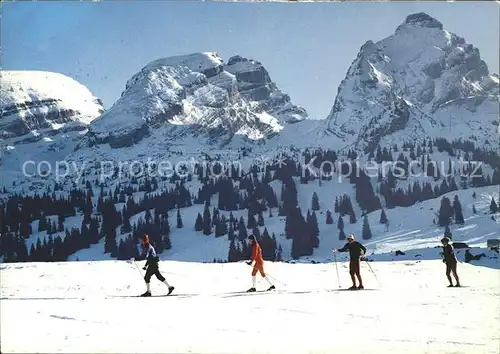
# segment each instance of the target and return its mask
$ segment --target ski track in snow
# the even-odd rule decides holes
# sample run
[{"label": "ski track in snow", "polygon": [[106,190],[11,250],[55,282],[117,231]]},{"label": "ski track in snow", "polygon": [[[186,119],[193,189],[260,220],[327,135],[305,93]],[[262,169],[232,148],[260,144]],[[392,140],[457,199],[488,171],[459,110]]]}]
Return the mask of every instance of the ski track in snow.
[{"label": "ski track in snow", "polygon": [[[265,267],[270,276],[279,280],[276,291],[235,294],[251,286],[250,267],[243,263],[216,264],[170,261],[161,261],[161,269],[176,288],[172,296],[145,298],[134,297],[144,291],[144,282],[132,265],[124,261],[45,263],[20,265],[8,264],[2,268],[1,297],[1,345],[4,352],[85,352],[156,353],[160,352],[233,353],[325,353],[333,352],[366,353],[408,352],[413,353],[497,353],[500,328],[499,270],[460,263],[458,269],[464,288],[447,288],[444,265],[438,260],[423,261],[369,262],[378,278],[373,276],[366,264],[361,263],[366,291],[344,291],[350,284],[346,262],[339,262],[340,290],[333,264],[294,264],[266,262]],[[153,295],[164,295],[168,289],[154,278],[151,284]],[[258,277],[257,290],[264,290],[268,285]],[[28,332],[31,340],[25,340]]]}]

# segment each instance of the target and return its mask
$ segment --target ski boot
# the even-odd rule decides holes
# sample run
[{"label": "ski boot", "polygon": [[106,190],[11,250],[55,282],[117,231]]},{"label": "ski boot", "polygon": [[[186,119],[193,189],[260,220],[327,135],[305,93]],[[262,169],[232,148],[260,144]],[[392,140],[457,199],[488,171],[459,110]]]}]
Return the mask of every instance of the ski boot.
[{"label": "ski boot", "polygon": [[455,285],[452,284],[448,285],[448,288],[455,287],[453,286]]},{"label": "ski boot", "polygon": [[359,285],[357,288],[357,290],[363,290],[364,288],[364,286],[363,285]]},{"label": "ski boot", "polygon": [[357,290],[357,287],[354,285],[349,288],[347,289],[350,290]]},{"label": "ski boot", "polygon": [[168,289],[168,294],[166,295],[170,295],[173,291],[175,288],[174,286],[170,286]]},{"label": "ski boot", "polygon": [[461,287],[460,283],[458,283],[454,286],[457,287]]},{"label": "ski boot", "polygon": [[276,288],[274,287],[276,286],[272,285],[266,290],[269,291],[273,290]]},{"label": "ski boot", "polygon": [[146,292],[140,295],[140,297],[151,297],[151,292],[147,291]]},{"label": "ski boot", "polygon": [[253,287],[249,289],[248,288],[247,292],[256,292],[256,288]]}]

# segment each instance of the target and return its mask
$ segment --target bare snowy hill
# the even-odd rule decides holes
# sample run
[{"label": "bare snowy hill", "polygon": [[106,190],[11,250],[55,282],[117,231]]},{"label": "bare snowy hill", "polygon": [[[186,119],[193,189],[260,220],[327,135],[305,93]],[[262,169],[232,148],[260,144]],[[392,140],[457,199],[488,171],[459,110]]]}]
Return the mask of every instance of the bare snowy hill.
[{"label": "bare snowy hill", "polygon": [[460,37],[444,29],[439,21],[424,13],[417,13],[408,16],[391,36],[377,42],[367,41],[361,48],[357,57],[353,62],[339,88],[333,107],[325,125],[325,134],[340,138],[342,147],[373,148],[380,144],[385,146],[395,142],[410,141],[425,136],[469,140],[480,146],[496,149],[498,141],[499,109],[499,79],[497,74],[491,74],[486,64],[480,57],[479,50]]}]

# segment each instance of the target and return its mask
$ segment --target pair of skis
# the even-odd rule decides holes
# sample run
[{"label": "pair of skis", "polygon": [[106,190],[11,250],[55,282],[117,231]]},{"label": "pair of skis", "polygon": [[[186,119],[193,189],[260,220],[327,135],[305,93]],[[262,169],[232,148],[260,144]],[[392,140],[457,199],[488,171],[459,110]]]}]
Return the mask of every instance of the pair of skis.
[{"label": "pair of skis", "polygon": [[[248,289],[246,292],[248,293],[257,292],[255,288],[251,287],[253,288]],[[265,291],[270,291],[275,289],[275,287],[276,286],[272,285],[266,290]],[[264,291],[259,291],[259,292],[263,292]]]}]

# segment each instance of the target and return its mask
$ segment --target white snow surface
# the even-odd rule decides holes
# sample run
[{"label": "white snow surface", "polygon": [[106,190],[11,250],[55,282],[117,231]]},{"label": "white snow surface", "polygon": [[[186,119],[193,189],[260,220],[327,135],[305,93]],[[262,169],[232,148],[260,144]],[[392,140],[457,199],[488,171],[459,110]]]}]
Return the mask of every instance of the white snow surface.
[{"label": "white snow surface", "polygon": [[[96,353],[330,353],[498,353],[500,327],[499,270],[462,263],[457,266],[464,288],[448,288],[443,264],[439,261],[370,262],[376,278],[365,263],[361,265],[366,291],[344,291],[350,284],[347,262],[337,262],[340,277],[338,282],[335,264],[291,264],[265,262],[265,269],[278,289],[272,292],[242,293],[251,286],[250,267],[243,263],[219,264],[188,263],[174,261],[160,262],[160,268],[169,283],[176,286],[172,297],[136,298],[146,289],[141,275],[132,263],[125,261],[102,261],[96,262],[34,263],[2,265],[0,332],[2,350],[11,353],[35,352]],[[151,284],[153,295],[166,295],[167,287],[153,278]],[[269,286],[260,277],[256,289],[263,290]]]}]

